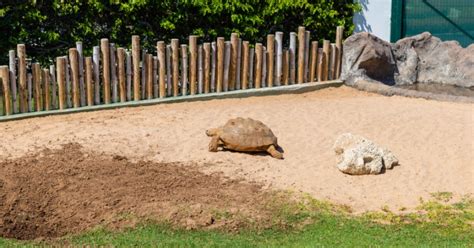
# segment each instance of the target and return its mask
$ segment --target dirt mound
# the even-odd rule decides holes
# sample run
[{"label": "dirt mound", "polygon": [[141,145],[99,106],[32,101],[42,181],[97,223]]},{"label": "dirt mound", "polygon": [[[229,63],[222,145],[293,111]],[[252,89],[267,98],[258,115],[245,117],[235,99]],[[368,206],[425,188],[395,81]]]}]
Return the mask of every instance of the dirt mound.
[{"label": "dirt mound", "polygon": [[100,225],[111,227],[120,227],[132,225],[144,219],[160,219],[189,228],[204,227],[219,227],[236,228],[244,223],[236,219],[227,219],[222,216],[248,216],[256,220],[264,218],[265,214],[261,209],[268,194],[262,191],[260,185],[227,179],[219,174],[205,175],[192,166],[184,166],[178,163],[157,163],[141,161],[135,164],[120,156],[113,157],[82,152],[78,144],[69,144],[58,150],[44,150],[35,155],[0,163],[0,236],[21,239],[52,238],[85,230]]}]

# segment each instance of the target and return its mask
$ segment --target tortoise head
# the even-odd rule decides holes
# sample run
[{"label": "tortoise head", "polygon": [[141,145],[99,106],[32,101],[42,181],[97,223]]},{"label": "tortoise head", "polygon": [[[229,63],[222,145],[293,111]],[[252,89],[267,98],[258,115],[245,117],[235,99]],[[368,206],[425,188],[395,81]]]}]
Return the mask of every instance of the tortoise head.
[{"label": "tortoise head", "polygon": [[206,135],[212,137],[210,136],[215,136],[220,134],[221,132],[221,128],[212,128],[207,130],[206,131]]}]

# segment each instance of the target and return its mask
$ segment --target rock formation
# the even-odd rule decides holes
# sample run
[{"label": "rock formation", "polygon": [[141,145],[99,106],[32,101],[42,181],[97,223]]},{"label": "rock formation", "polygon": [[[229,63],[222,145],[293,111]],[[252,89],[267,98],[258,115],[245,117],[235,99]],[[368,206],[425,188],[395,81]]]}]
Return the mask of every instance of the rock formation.
[{"label": "rock formation", "polygon": [[415,36],[402,39],[393,44],[385,41],[369,33],[363,32],[353,35],[345,40],[343,49],[344,53],[343,58],[341,79],[350,85],[355,84],[358,79],[371,80],[382,82],[388,85],[404,85],[418,83],[434,83],[459,86],[462,87],[474,87],[474,43],[466,48],[461,47],[457,41],[443,41],[427,32]]},{"label": "rock formation", "polygon": [[337,157],[337,166],[339,170],[347,174],[355,175],[374,174],[379,174],[385,170],[383,169],[392,169],[394,165],[398,165],[398,159],[388,150],[379,146],[373,142],[361,136],[345,133],[338,137],[333,148]]}]

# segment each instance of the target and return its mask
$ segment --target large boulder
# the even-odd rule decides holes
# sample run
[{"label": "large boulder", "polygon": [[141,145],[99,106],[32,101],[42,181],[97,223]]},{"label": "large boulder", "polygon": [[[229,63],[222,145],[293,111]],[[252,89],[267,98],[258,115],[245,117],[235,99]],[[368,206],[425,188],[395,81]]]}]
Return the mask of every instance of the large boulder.
[{"label": "large boulder", "polygon": [[395,59],[391,49],[391,44],[367,32],[361,32],[353,35],[346,39],[343,50],[342,71],[341,78],[346,81],[351,81],[348,83],[353,83],[351,79],[360,78],[371,78],[376,80],[393,84],[394,82],[394,77],[397,67]]},{"label": "large boulder", "polygon": [[349,133],[345,133],[338,137],[333,147],[337,157],[337,166],[339,170],[347,174],[355,175],[376,174],[380,174],[386,169],[391,169],[398,164],[398,159],[388,150],[379,146],[373,142],[363,137]]},{"label": "large boulder", "polygon": [[359,79],[377,81],[390,85],[404,85],[418,83],[434,83],[452,85],[464,87],[474,87],[474,44],[466,48],[462,48],[457,41],[448,41],[444,42],[427,32],[415,36],[402,39],[394,44],[391,44],[369,33],[362,32],[353,35],[344,42],[343,53],[342,71],[341,78],[349,84],[355,84]]}]

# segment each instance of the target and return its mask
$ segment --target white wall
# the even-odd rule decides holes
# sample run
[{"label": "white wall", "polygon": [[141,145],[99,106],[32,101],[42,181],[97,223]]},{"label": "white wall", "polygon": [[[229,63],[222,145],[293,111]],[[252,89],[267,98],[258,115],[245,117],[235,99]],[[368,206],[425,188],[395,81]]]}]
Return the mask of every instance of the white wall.
[{"label": "white wall", "polygon": [[353,19],[355,26],[355,32],[360,32],[365,31],[370,32],[383,39],[390,42],[391,11],[392,5],[392,0],[354,0],[360,3],[362,7],[362,12],[356,13]]}]

